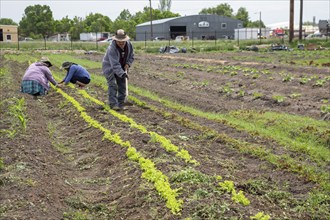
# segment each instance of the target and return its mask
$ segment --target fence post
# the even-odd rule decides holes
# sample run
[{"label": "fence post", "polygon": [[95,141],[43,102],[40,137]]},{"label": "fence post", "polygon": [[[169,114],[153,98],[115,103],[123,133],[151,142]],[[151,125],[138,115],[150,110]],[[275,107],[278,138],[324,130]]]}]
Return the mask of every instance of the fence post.
[{"label": "fence post", "polygon": [[147,32],[145,30],[145,50],[147,46],[147,40],[146,35],[147,37]]},{"label": "fence post", "polygon": [[217,45],[217,38],[216,35],[217,37],[216,33],[216,29],[215,31],[215,48]]},{"label": "fence post", "polygon": [[44,49],[46,50],[47,49],[46,44],[46,35],[44,35]]},{"label": "fence post", "polygon": [[239,35],[240,37],[239,33],[239,29],[237,29],[237,43],[239,48]]},{"label": "fence post", "polygon": [[17,38],[18,46],[18,50],[20,50],[19,36],[19,28],[17,28]]},{"label": "fence post", "polygon": [[192,32],[192,40],[191,38],[192,42],[192,49],[194,46],[194,41],[193,30]]},{"label": "fence post", "polygon": [[95,38],[96,44],[96,50],[98,50],[98,46],[97,37],[97,31],[96,34],[96,40]]}]

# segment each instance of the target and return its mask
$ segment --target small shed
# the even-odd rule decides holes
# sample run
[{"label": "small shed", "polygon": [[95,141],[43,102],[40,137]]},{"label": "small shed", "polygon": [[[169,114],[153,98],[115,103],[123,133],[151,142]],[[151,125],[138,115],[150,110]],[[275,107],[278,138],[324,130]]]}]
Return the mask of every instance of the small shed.
[{"label": "small shed", "polygon": [[14,25],[0,25],[0,42],[18,42],[18,26]]}]

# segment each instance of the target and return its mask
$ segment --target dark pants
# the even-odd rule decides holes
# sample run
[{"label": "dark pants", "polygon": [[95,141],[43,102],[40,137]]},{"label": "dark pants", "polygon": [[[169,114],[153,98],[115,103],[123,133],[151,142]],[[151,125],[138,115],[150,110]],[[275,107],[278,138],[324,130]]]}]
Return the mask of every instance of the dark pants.
[{"label": "dark pants", "polygon": [[126,96],[126,83],[125,78],[121,78],[111,73],[111,74],[106,76],[108,85],[108,99],[110,107],[112,107],[112,108],[116,106],[121,107],[123,107]]},{"label": "dark pants", "polygon": [[81,77],[73,76],[70,81],[71,83],[76,84],[77,80],[78,81],[85,84],[89,84],[90,83],[90,79],[89,79],[86,77]]}]

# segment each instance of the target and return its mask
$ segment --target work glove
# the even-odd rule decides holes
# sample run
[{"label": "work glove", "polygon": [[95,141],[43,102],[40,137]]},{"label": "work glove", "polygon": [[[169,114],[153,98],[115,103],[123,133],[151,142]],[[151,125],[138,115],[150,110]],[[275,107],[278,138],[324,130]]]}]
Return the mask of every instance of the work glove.
[{"label": "work glove", "polygon": [[125,72],[122,76],[122,78],[126,78],[129,79],[128,74]]}]

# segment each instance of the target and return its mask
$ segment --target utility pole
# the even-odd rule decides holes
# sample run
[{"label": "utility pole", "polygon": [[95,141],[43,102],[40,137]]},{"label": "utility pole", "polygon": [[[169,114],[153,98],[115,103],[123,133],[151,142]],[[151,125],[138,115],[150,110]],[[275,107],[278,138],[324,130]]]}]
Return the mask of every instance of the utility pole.
[{"label": "utility pole", "polygon": [[290,0],[290,23],[289,27],[290,25],[289,30],[289,43],[293,43],[292,42],[294,35],[294,0]]},{"label": "utility pole", "polygon": [[300,13],[299,28],[299,39],[301,42],[302,38],[302,31],[303,17],[303,0],[300,0]]},{"label": "utility pole", "polygon": [[261,10],[259,13],[259,44],[261,44],[262,33],[261,32]]},{"label": "utility pole", "polygon": [[152,22],[152,11],[151,0],[149,0],[150,4],[150,21],[151,35],[151,42],[153,39],[153,28],[152,25],[153,27]]}]

